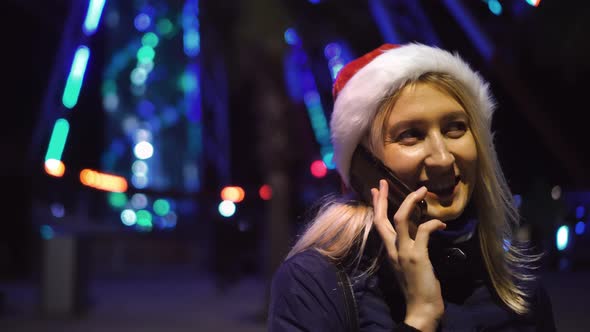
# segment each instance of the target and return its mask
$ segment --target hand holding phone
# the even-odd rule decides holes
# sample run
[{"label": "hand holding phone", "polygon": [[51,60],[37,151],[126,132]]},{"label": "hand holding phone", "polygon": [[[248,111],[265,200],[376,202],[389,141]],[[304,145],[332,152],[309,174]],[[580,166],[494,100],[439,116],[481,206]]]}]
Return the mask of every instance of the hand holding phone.
[{"label": "hand holding phone", "polygon": [[[425,222],[416,230],[415,237],[411,237],[410,224],[412,210],[416,207],[417,203],[425,197],[427,191],[424,186],[414,192],[405,199],[395,214],[393,221],[386,215],[387,199],[389,188],[386,180],[380,180],[378,189],[372,189],[374,213],[374,225],[383,243],[384,252],[389,260],[399,286],[405,298],[406,310],[405,323],[422,331],[435,331],[444,311],[444,302],[442,296],[441,286],[429,257],[428,248],[430,235],[435,231],[444,229],[446,225],[436,218]],[[390,221],[396,225],[395,230]]]}]

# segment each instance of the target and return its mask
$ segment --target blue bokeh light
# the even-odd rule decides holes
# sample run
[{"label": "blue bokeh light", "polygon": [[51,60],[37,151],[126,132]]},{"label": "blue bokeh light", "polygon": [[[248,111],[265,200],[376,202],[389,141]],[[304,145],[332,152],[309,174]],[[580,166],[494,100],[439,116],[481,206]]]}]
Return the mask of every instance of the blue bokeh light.
[{"label": "blue bokeh light", "polygon": [[299,43],[299,38],[294,28],[290,28],[285,31],[284,36],[285,42],[290,45],[295,45]]},{"label": "blue bokeh light", "polygon": [[578,235],[582,235],[585,231],[586,224],[582,221],[580,221],[576,223],[575,228],[575,233]]}]

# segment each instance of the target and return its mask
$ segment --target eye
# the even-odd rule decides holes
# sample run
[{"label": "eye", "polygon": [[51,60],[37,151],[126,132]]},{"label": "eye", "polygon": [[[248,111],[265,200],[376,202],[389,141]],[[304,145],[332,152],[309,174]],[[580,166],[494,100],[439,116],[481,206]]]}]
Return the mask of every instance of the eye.
[{"label": "eye", "polygon": [[417,129],[413,128],[404,131],[397,136],[396,141],[401,143],[408,144],[412,144],[417,142],[422,136],[421,132]]},{"label": "eye", "polygon": [[450,123],[449,123],[445,131],[448,136],[452,138],[459,138],[463,136],[467,130],[467,125],[465,122],[461,121],[455,121]]}]

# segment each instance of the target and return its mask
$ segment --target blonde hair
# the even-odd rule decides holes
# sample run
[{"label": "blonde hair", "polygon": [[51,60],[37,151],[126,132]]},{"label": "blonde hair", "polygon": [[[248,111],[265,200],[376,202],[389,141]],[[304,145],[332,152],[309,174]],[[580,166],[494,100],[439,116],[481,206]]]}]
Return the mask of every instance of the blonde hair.
[{"label": "blonde hair", "polygon": [[[465,110],[469,118],[470,126],[478,152],[478,174],[472,197],[479,222],[478,232],[483,260],[493,285],[499,297],[510,309],[519,314],[527,313],[529,309],[528,295],[523,285],[535,278],[530,271],[534,263],[539,260],[539,255],[529,255],[526,249],[513,242],[512,231],[518,225],[520,217],[513,201],[513,197],[499,163],[493,143],[493,135],[490,124],[483,117],[482,112],[478,111],[475,105],[475,96],[471,96],[462,84],[449,75],[441,73],[425,73],[414,81],[408,82],[383,100],[368,132],[362,143],[377,155],[381,155],[384,143],[386,122],[403,88],[420,84],[429,84],[455,99]],[[372,207],[361,204],[352,204],[333,199],[328,201],[315,217],[289,253],[287,258],[307,249],[314,249],[335,261],[341,261],[350,255],[352,248],[360,248],[354,259],[359,263],[362,256],[373,221]],[[372,267],[378,264],[378,256],[372,260]]]},{"label": "blonde hair", "polygon": [[325,196],[325,202],[321,206],[313,222],[309,223],[301,238],[296,243],[288,255],[287,259],[293,255],[309,248],[313,248],[325,256],[334,261],[341,261],[346,257],[350,257],[351,251],[358,246],[358,251],[355,260],[359,263],[363,253],[368,237],[373,225],[373,208],[358,202],[346,202],[331,196]]}]

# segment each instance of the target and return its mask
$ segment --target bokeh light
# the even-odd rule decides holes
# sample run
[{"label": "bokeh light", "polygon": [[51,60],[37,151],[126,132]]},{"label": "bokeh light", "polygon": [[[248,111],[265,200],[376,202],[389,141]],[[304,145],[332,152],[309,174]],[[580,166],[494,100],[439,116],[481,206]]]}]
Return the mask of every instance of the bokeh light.
[{"label": "bokeh light", "polygon": [[155,214],[160,216],[164,216],[168,214],[170,211],[170,204],[167,200],[163,199],[158,199],[154,201],[153,205],[153,209]]},{"label": "bokeh light", "polygon": [[126,209],[121,212],[121,213],[120,217],[123,224],[127,226],[132,226],[136,224],[137,220],[137,216],[135,212],[131,209]]},{"label": "bokeh light", "polygon": [[230,217],[234,215],[236,211],[236,206],[233,202],[228,200],[224,200],[219,204],[218,209],[219,213],[224,217]]},{"label": "bokeh light", "polygon": [[313,176],[317,178],[323,178],[327,173],[327,168],[325,164],[322,160],[315,160],[317,161],[313,161],[310,167],[310,170]]},{"label": "bokeh light", "polygon": [[267,184],[265,184],[261,186],[259,190],[259,195],[262,200],[268,200],[272,199],[272,194],[273,194],[271,186]]}]

